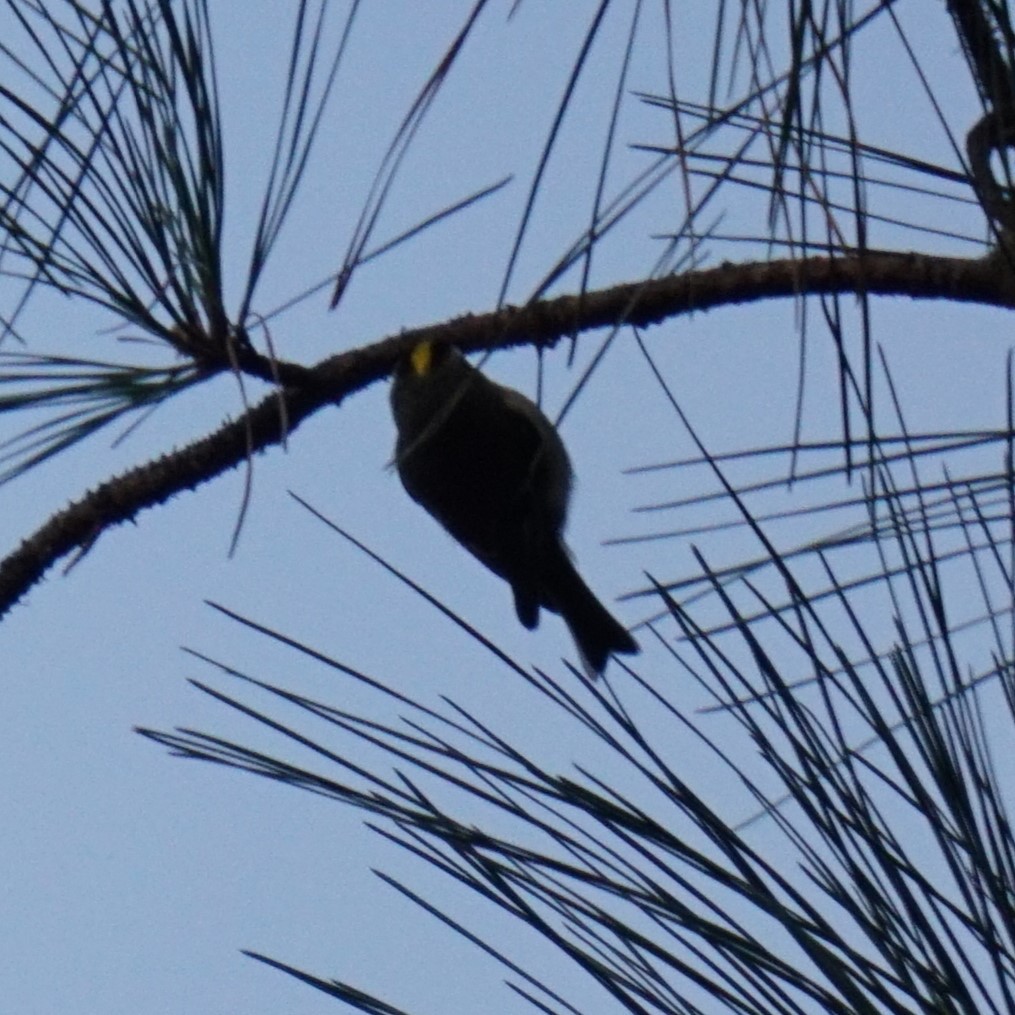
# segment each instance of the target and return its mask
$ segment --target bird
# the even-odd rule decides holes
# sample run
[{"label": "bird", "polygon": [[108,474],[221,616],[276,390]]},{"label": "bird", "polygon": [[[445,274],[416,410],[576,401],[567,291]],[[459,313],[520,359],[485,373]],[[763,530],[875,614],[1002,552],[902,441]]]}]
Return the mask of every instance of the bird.
[{"label": "bird", "polygon": [[561,616],[572,634],[588,678],[601,676],[611,656],[639,652],[637,642],[592,592],[578,572],[563,538],[574,476],[569,456],[557,429],[536,404],[520,392],[490,380],[453,345],[425,340],[416,343],[396,364],[389,396],[397,434],[394,463],[404,488],[460,545],[511,586],[518,620],[530,631],[538,625],[541,608]]}]

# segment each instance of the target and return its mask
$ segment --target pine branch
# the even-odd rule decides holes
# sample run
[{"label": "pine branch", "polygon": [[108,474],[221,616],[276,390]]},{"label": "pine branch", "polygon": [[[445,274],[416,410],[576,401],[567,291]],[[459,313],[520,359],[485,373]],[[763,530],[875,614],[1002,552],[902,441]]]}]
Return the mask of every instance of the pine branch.
[{"label": "pine branch", "polygon": [[113,477],[54,515],[0,563],[0,618],[59,560],[76,551],[87,552],[103,532],[186,490],[192,490],[287,438],[308,416],[387,376],[400,354],[422,340],[455,344],[467,352],[529,344],[549,346],[579,330],[626,325],[646,327],[689,312],[766,299],[807,294],[859,292],[1015,307],[1015,286],[1002,260],[971,260],[889,252],[858,256],[734,264],[649,281],[626,284],[578,296],[568,296],[482,315],[471,315],[391,336],[371,346],[332,356],[311,368],[295,368],[287,373],[303,383],[286,385],[238,418],[190,445]]}]

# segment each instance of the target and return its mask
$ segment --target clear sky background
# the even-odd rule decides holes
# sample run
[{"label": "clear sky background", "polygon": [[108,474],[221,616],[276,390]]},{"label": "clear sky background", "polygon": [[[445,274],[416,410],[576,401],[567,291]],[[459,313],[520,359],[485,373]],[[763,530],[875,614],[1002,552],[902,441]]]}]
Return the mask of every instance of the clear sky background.
[{"label": "clear sky background", "polygon": [[[290,499],[291,489],[423,584],[522,662],[563,671],[572,650],[564,625],[548,617],[534,634],[518,627],[507,590],[450,541],[406,496],[388,464],[394,437],[385,385],[376,385],[304,424],[288,444],[254,461],[252,500],[235,557],[226,555],[243,493],[239,470],[104,535],[67,575],[53,571],[0,626],[0,910],[0,990],[5,1011],[43,1015],[156,1015],[181,1012],[308,1015],[339,1010],[338,1003],[240,955],[241,947],[362,986],[409,1010],[447,1014],[531,1010],[502,985],[503,970],[370,874],[377,867],[450,904],[465,924],[489,930],[543,973],[560,966],[545,945],[365,828],[359,815],[330,802],[236,773],[175,760],[131,731],[136,726],[197,728],[280,752],[280,740],[191,688],[188,677],[238,690],[180,648],[188,647],[342,707],[378,708],[360,687],[262,641],[206,606],[206,598],[271,625],[434,705],[449,695],[565,770],[581,750],[489,654]],[[270,320],[271,337],[279,356],[308,363],[413,326],[494,308],[532,174],[595,5],[529,3],[509,21],[507,3],[490,5],[406,159],[375,237],[382,242],[477,189],[514,173],[511,186],[361,270],[338,311],[328,312],[328,288]],[[337,269],[383,153],[413,99],[467,15],[469,3],[364,3],[306,180],[254,308],[265,315]],[[690,456],[694,449],[628,338],[622,336],[561,426],[579,476],[569,540],[589,581],[605,601],[691,569],[687,539],[604,547],[605,540],[676,528],[689,518],[634,509],[687,496],[668,471],[624,476],[623,469]],[[682,405],[713,451],[792,436],[799,321],[787,301],[682,318],[648,334]],[[289,3],[211,0],[226,137],[228,251],[241,278],[267,169],[289,31]],[[905,396],[912,426],[997,424],[1003,402],[1004,343],[996,342],[997,316],[977,309],[875,302],[875,327],[891,362],[910,383]],[[615,4],[552,159],[507,299],[521,303],[588,222],[605,130],[629,25],[629,5]],[[183,396],[114,448],[112,431],[0,488],[4,549],[13,547],[55,510],[112,474],[202,435],[242,409],[233,380],[222,379]],[[863,138],[955,167],[956,159],[888,31],[857,66],[869,94]],[[672,122],[636,96],[667,91],[660,12],[646,4],[622,110],[611,193],[652,158],[627,146],[672,143]],[[645,278],[682,213],[680,181],[674,176],[600,249],[589,286]],[[128,358],[108,317],[71,301],[42,298],[20,324],[35,350]],[[977,105],[940,5],[917,4],[935,15],[909,27],[928,64],[939,68],[939,97],[960,126],[973,122]],[[678,5],[676,72],[685,97],[704,97],[710,66],[710,5]],[[805,424],[810,437],[837,435],[837,380],[829,341],[812,342]],[[555,416],[577,381],[562,348],[546,357],[543,404]],[[536,356],[522,351],[493,357],[490,373],[535,394]],[[639,670],[669,684],[681,675],[644,628]],[[763,231],[760,205],[745,190],[745,208],[726,206],[722,232]],[[615,1011],[593,985],[568,972],[572,998],[587,1011]],[[656,607],[644,597],[615,604],[630,625],[652,617]],[[698,541],[718,564],[745,552],[722,536]],[[901,247],[926,243],[886,226],[871,244]],[[734,245],[711,244],[710,263],[745,256]],[[689,710],[706,702],[691,684],[673,694]],[[979,218],[958,208],[951,226],[975,234]],[[972,255],[975,247],[944,239],[937,249]],[[578,363],[588,363],[597,339],[580,342]],[[346,5],[335,3],[330,27],[334,38]]]}]

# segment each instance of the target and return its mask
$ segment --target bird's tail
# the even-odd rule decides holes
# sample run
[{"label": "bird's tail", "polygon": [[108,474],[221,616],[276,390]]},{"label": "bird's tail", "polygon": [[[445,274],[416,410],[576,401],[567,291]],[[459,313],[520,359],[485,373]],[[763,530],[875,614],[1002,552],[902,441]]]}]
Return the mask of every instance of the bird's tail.
[{"label": "bird's tail", "polygon": [[589,588],[575,568],[564,547],[560,546],[545,574],[546,606],[561,615],[570,630],[578,648],[587,675],[592,679],[602,675],[611,654],[636,654],[640,650],[632,636],[612,615]]}]

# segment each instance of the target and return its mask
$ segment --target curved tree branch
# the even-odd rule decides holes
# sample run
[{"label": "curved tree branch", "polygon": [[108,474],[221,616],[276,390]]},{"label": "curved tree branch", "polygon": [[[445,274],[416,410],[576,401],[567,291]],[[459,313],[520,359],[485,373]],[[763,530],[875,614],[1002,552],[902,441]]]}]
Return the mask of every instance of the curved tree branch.
[{"label": "curved tree branch", "polygon": [[1010,109],[1015,108],[1015,80],[1008,62],[998,41],[1011,26],[1005,23],[992,22],[981,0],[948,0],[947,7],[954,21],[982,100],[987,107]]},{"label": "curved tree branch", "polygon": [[1015,235],[1015,203],[1013,203],[1011,185],[1004,186],[996,180],[991,165],[991,156],[995,153],[1015,146],[1015,106],[992,109],[984,114],[967,134],[966,145],[972,182],[981,206],[995,228],[999,239],[999,246],[1008,245],[1010,258],[1010,244]]},{"label": "curved tree branch", "polygon": [[978,303],[1015,309],[1015,278],[1002,260],[936,257],[912,253],[868,252],[859,255],[723,265],[711,269],[538,302],[523,308],[510,307],[483,315],[468,315],[451,321],[408,331],[359,349],[337,354],[310,368],[294,367],[286,373],[301,383],[288,383],[237,419],[189,445],[109,479],[48,519],[0,563],[0,618],[57,562],[72,552],[88,550],[102,533],[185,490],[192,490],[289,436],[308,416],[387,376],[400,354],[423,339],[454,344],[467,351],[531,344],[547,347],[576,331],[623,325],[650,326],[685,313],[779,297],[853,292]]}]

